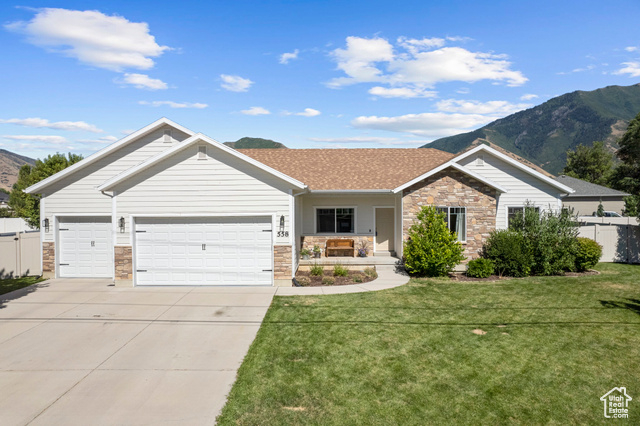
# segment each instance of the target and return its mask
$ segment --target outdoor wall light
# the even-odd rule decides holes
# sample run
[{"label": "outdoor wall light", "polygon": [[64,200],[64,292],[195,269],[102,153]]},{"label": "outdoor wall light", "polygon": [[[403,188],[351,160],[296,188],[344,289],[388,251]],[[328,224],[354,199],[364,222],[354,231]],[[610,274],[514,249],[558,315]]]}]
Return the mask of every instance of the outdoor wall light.
[{"label": "outdoor wall light", "polygon": [[284,231],[285,225],[285,219],[284,215],[281,215],[280,220],[280,226],[279,224],[280,231]]},{"label": "outdoor wall light", "polygon": [[45,218],[42,222],[45,232],[49,232],[50,227],[49,223],[49,219],[47,218]]},{"label": "outdoor wall light", "polygon": [[125,232],[125,218],[123,217],[122,216],[119,220],[119,224],[120,232],[123,233]]}]

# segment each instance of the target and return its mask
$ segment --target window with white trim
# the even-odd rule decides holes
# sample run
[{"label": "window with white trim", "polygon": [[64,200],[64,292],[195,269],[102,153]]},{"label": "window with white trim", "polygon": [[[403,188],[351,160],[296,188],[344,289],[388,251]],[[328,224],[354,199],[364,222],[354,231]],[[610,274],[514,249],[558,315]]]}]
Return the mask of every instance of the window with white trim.
[{"label": "window with white trim", "polygon": [[[524,216],[524,211],[525,207],[523,206],[509,206],[507,209],[507,225],[508,229],[511,225],[511,221],[519,214]],[[529,208],[533,208],[538,214],[540,210],[540,208],[539,207],[527,207]]]},{"label": "window with white trim", "polygon": [[316,208],[316,233],[354,233],[355,225],[355,208]]},{"label": "window with white trim", "polygon": [[445,220],[448,226],[449,230],[457,235],[457,240],[461,242],[466,241],[466,233],[467,229],[466,224],[466,207],[437,207],[437,211],[445,214]]}]

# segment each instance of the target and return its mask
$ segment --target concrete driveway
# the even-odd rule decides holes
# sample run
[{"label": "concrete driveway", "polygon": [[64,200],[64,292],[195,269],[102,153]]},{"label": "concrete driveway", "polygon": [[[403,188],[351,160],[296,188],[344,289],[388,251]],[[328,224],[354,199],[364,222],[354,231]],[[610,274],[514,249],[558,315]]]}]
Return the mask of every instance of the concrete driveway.
[{"label": "concrete driveway", "polygon": [[257,332],[275,291],[274,287],[177,287],[115,288],[106,280],[60,279],[43,282],[35,287],[0,296],[0,425],[165,425],[213,424],[225,401],[238,369]]}]

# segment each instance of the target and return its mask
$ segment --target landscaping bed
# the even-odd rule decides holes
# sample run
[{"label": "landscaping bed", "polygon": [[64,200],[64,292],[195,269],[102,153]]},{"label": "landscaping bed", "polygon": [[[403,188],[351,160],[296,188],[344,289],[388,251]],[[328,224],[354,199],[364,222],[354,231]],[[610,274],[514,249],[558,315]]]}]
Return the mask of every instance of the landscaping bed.
[{"label": "landscaping bed", "polygon": [[311,271],[298,271],[296,274],[296,279],[301,286],[334,286],[358,284],[369,282],[377,278],[377,272],[375,272],[375,268],[367,268],[364,270],[347,270],[345,276],[338,276],[334,275],[333,269],[327,266],[321,275],[313,275]]}]

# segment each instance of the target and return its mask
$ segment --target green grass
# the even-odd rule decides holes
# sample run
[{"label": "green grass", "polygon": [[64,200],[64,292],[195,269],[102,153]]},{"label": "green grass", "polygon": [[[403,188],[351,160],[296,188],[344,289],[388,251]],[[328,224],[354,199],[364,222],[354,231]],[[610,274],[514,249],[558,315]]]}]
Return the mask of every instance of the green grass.
[{"label": "green grass", "polygon": [[[381,424],[541,424],[593,423],[604,421],[601,396],[615,386],[625,386],[634,399],[630,404],[630,423],[640,422],[640,300],[640,265],[598,264],[601,275],[581,277],[540,277],[494,282],[455,283],[445,279],[413,279],[409,284],[392,290],[344,295],[276,297],[238,374],[238,378],[218,419],[221,424]],[[473,334],[474,328],[486,331],[484,335]]]},{"label": "green grass", "polygon": [[45,280],[40,277],[27,276],[29,277],[10,278],[4,279],[0,279],[0,295],[7,293],[35,284]]}]

